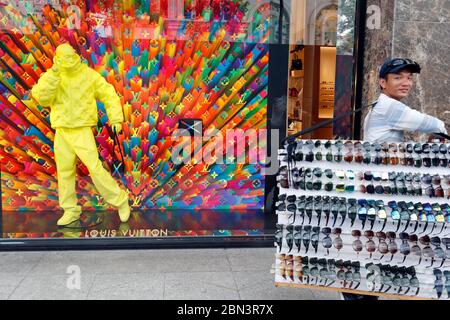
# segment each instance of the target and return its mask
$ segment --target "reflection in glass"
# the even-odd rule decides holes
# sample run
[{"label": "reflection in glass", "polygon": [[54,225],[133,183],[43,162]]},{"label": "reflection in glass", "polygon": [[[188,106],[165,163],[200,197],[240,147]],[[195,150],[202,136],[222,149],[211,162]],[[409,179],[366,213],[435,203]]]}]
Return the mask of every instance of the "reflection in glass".
[{"label": "reflection in glass", "polygon": [[332,46],[336,46],[337,34],[337,13],[338,9],[337,5],[332,4],[320,10],[316,17],[315,36],[315,45]]},{"label": "reflection in glass", "polygon": [[133,238],[195,236],[258,236],[264,234],[264,212],[260,210],[238,210],[231,212],[224,210],[145,210],[132,212],[130,219],[127,223],[121,223],[114,211],[84,213],[83,219],[65,227],[56,227],[56,221],[60,215],[53,211],[31,212],[3,211],[3,235],[0,233],[0,238],[14,239],[25,238],[31,239],[40,238],[63,238],[68,237],[91,238],[115,238],[122,237],[126,238],[133,237]]},{"label": "reflection in glass", "polygon": [[339,0],[338,18],[337,33],[337,55],[353,55],[354,45],[355,12],[356,6],[356,0]]}]

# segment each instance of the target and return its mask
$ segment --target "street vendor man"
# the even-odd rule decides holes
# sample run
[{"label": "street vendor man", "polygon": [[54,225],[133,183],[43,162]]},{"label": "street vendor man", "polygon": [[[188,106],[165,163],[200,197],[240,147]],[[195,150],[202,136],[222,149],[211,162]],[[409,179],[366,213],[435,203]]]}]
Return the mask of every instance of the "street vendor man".
[{"label": "street vendor man", "polygon": [[379,74],[379,84],[381,88],[381,93],[377,102],[367,115],[364,122],[364,140],[372,143],[397,142],[399,143],[404,142],[404,132],[416,132],[433,134],[434,133],[441,133],[448,134],[444,122],[434,117],[422,113],[412,109],[402,102],[409,94],[413,87],[415,73],[420,73],[421,69],[420,65],[413,60],[400,58],[395,58],[385,62],[381,68]]},{"label": "street vendor man", "polygon": [[[398,58],[386,60],[380,69],[379,76],[379,83],[381,90],[379,98],[367,115],[364,122],[364,140],[373,143],[399,143],[404,142],[404,136],[405,132],[418,132],[431,134],[438,133],[448,134],[444,122],[432,116],[424,114],[412,109],[402,102],[410,93],[413,87],[414,81],[414,74],[421,72],[421,68],[418,63],[410,59]],[[377,297],[344,293],[342,295],[344,300],[369,300],[378,299]]]}]

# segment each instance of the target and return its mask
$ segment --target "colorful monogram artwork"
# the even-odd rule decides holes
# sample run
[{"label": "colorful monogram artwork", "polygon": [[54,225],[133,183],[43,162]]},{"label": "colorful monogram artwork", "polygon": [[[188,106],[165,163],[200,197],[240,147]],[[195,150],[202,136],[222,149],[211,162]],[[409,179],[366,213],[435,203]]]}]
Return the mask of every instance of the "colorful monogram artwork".
[{"label": "colorful monogram artwork", "polygon": [[[102,74],[115,88],[121,99],[125,121],[118,143],[114,144],[114,137],[108,125],[105,107],[99,102],[98,126],[93,128],[103,165],[128,189],[132,205],[135,210],[157,209],[162,210],[179,209],[258,210],[263,209],[265,180],[262,171],[263,163],[240,163],[227,161],[220,163],[176,163],[172,153],[176,143],[173,134],[183,119],[199,119],[202,132],[214,129],[225,135],[227,130],[263,130],[267,127],[268,62],[270,5],[262,1],[219,0],[151,1],[147,0],[61,1],[0,1],[0,145],[2,204],[3,211],[30,211],[37,212],[58,210],[57,184],[53,145],[55,135],[50,123],[49,110],[37,104],[29,92],[43,72],[52,67],[55,48],[64,41],[70,43],[82,57],[84,62]],[[84,166],[80,164],[78,168],[77,192],[81,195],[79,201],[85,211],[103,211],[109,209],[95,190]],[[212,147],[213,139],[200,144],[199,150],[192,150],[193,154]],[[123,154],[123,163],[120,155],[119,146]]]}]

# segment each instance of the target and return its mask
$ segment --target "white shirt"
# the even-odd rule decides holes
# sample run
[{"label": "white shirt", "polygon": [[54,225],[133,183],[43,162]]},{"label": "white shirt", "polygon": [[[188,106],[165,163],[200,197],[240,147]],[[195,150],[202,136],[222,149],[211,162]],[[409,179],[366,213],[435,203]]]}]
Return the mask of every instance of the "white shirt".
[{"label": "white shirt", "polygon": [[444,122],[434,117],[424,114],[412,109],[399,101],[389,97],[385,94],[381,94],[377,103],[367,115],[364,122],[364,140],[370,142],[376,142],[380,143],[387,142],[404,142],[404,131],[416,131],[426,133],[447,133]]}]

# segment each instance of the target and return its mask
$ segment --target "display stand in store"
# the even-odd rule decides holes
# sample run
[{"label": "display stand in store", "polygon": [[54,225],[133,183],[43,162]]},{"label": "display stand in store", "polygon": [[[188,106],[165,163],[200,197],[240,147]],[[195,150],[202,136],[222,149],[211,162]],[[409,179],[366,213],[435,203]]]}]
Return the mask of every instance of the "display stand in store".
[{"label": "display stand in store", "polygon": [[320,47],[320,69],[318,101],[319,105],[318,112],[318,119],[332,119],[334,111],[335,89],[336,58],[336,47]]},{"label": "display stand in store", "polygon": [[288,129],[290,133],[294,133],[302,130],[303,95],[304,77],[304,66],[303,66],[305,59],[303,48],[303,46],[296,46],[292,45],[291,48],[291,53],[289,61],[290,68],[288,85],[289,87],[288,97],[289,127]]}]

